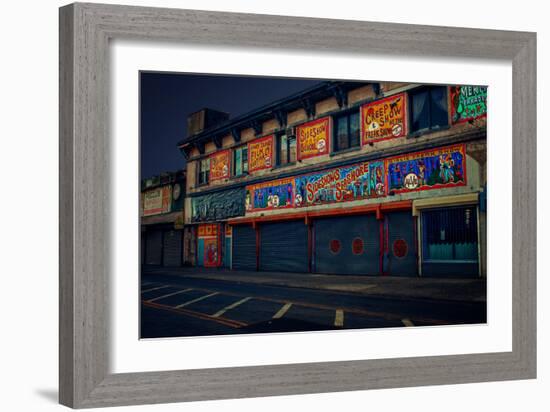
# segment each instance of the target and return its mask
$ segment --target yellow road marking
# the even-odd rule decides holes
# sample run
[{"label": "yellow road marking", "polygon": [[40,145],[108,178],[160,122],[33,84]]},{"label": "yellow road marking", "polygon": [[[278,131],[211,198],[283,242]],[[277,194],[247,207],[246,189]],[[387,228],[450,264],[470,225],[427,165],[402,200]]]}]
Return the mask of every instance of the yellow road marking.
[{"label": "yellow road marking", "polygon": [[414,324],[410,319],[406,318],[401,320],[404,325],[408,327],[415,326]]},{"label": "yellow road marking", "polygon": [[168,286],[170,285],[164,285],[162,286],[156,287],[141,291],[141,293],[151,292],[152,291],[161,289],[166,288],[170,287]]},{"label": "yellow road marking", "polygon": [[292,303],[286,303],[286,304],[282,306],[280,310],[273,316],[273,319],[277,319],[282,318],[292,305]]},{"label": "yellow road marking", "polygon": [[214,317],[218,317],[222,315],[227,311],[232,309],[246,302],[251,299],[251,297],[247,297],[245,298],[240,300],[220,310],[211,316]]},{"label": "yellow road marking", "polygon": [[208,298],[219,294],[219,292],[215,292],[210,294],[209,294],[192,300],[176,306],[174,308],[178,309],[189,305],[203,300]]},{"label": "yellow road marking", "polygon": [[148,302],[153,302],[165,298],[173,296],[187,292],[193,290],[192,288],[189,288],[182,290],[164,295],[157,297],[148,300]]},{"label": "yellow road marking", "polygon": [[334,326],[339,327],[343,327],[344,325],[344,311],[341,309],[337,309],[335,313],[335,315]]}]

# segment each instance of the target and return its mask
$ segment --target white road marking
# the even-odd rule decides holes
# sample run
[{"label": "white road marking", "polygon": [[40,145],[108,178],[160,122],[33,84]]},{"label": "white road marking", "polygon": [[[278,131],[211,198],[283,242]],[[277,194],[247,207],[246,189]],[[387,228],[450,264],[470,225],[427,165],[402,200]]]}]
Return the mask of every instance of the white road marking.
[{"label": "white road marking", "polygon": [[215,292],[210,294],[209,294],[192,300],[179,305],[175,306],[176,310],[178,308],[181,308],[189,305],[203,300],[208,298],[219,294],[219,292]]},{"label": "white road marking", "polygon": [[165,285],[161,286],[148,289],[141,291],[141,293],[151,292],[152,291],[161,289],[171,287],[168,285]]},{"label": "white road marking", "polygon": [[280,310],[273,316],[273,319],[277,319],[282,318],[292,305],[292,303],[286,303],[286,304],[282,306]]},{"label": "white road marking", "polygon": [[164,295],[148,300],[148,302],[152,302],[165,298],[188,292],[189,291],[193,290],[192,288],[188,288],[183,290],[182,290]]},{"label": "white road marking", "polygon": [[339,327],[343,327],[344,325],[344,311],[341,309],[337,309],[335,313],[335,315],[334,326]]},{"label": "white road marking", "polygon": [[145,286],[153,285],[155,283],[153,282],[146,282],[141,284],[142,287]]},{"label": "white road marking", "polygon": [[231,304],[215,313],[212,317],[218,317],[225,313],[225,312],[234,308],[246,302],[251,299],[251,297],[247,297]]},{"label": "white road marking", "polygon": [[402,318],[402,323],[406,326],[408,327],[415,326],[413,322],[409,319],[408,318],[404,318],[403,320]]}]

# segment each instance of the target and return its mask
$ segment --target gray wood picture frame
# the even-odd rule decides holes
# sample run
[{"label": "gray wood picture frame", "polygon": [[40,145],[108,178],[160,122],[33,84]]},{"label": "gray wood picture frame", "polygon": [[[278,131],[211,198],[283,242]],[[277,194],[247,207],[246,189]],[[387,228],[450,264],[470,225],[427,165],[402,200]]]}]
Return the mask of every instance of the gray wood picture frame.
[{"label": "gray wood picture frame", "polygon": [[[535,378],[536,374],[536,33],[425,26],[263,15],[77,3],[60,8],[60,316],[59,354],[60,364],[59,397],[62,404],[77,408],[267,396]],[[400,54],[442,57],[504,59],[513,63],[513,348],[510,352],[386,359],[118,374],[109,374],[108,313],[109,300],[108,254],[109,110],[109,39],[136,39],[182,42],[201,45],[218,45],[338,52]]]}]

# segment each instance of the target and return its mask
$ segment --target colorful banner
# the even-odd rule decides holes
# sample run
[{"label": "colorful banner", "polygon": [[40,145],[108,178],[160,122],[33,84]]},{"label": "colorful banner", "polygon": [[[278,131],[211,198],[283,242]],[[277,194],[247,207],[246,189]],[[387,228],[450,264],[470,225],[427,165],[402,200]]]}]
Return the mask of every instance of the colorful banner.
[{"label": "colorful banner", "polygon": [[271,168],[273,164],[273,134],[253,141],[248,144],[248,154],[249,158],[248,160],[249,164],[248,165],[250,173],[259,170]]},{"label": "colorful banner", "polygon": [[398,193],[466,185],[466,169],[465,146],[464,144],[463,144],[397,156],[386,160],[386,167],[389,193]]},{"label": "colorful banner", "polygon": [[486,116],[487,114],[487,87],[477,86],[450,86],[451,102],[451,107],[452,123],[459,123]]},{"label": "colorful banner", "polygon": [[143,198],[143,216],[147,216],[170,212],[171,208],[171,196],[172,192],[170,186],[165,186],[163,187],[147,191],[142,194]]},{"label": "colorful banner", "polygon": [[198,228],[198,236],[199,238],[210,237],[217,237],[218,233],[218,224],[200,224]]},{"label": "colorful banner", "polygon": [[213,181],[228,178],[230,177],[230,164],[231,154],[230,150],[222,150],[224,151],[217,152],[209,157],[210,161],[210,181]]},{"label": "colorful banner", "polygon": [[297,126],[296,130],[297,146],[297,152],[298,160],[304,159],[329,153],[331,129],[330,124],[330,117],[326,117]]},{"label": "colorful banner", "polygon": [[303,176],[299,176],[295,180],[296,195],[295,196],[295,206],[298,207],[337,202],[350,201],[368,198],[372,198],[384,196],[386,192],[384,174],[384,164],[381,160],[374,162],[365,162],[349,166],[341,167]]},{"label": "colorful banner", "polygon": [[403,92],[396,95],[372,102],[366,104],[361,107],[361,125],[362,145],[388,139],[401,137],[406,135],[406,96]]},{"label": "colorful banner", "polygon": [[246,191],[245,208],[247,212],[263,210],[289,208],[293,207],[294,201],[294,178],[286,178],[259,184],[247,186]]},{"label": "colorful banner", "polygon": [[219,240],[216,238],[204,238],[204,267],[216,267],[220,265],[220,257],[221,257],[219,249]]}]

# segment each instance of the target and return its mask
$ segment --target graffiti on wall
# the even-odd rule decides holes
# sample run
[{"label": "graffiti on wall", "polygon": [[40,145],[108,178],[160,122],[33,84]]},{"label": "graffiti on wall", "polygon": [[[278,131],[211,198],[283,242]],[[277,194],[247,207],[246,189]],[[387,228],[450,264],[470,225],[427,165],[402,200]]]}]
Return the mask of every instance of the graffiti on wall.
[{"label": "graffiti on wall", "polygon": [[397,156],[386,160],[386,167],[389,192],[398,193],[420,190],[433,189],[456,186],[462,186],[466,184],[466,170],[465,147],[464,143],[463,144]]},{"label": "graffiti on wall", "polygon": [[166,186],[155,189],[146,191],[147,192],[142,193],[143,212],[143,216],[147,216],[170,212],[172,199],[171,197],[172,191],[170,186]]},{"label": "graffiti on wall", "polygon": [[453,123],[459,123],[483,117],[487,115],[487,87],[479,86],[450,86],[451,102],[451,114]]},{"label": "graffiti on wall", "polygon": [[238,188],[230,189],[199,196],[192,198],[192,209],[191,220],[194,222],[203,222],[220,220],[245,215],[245,190],[243,186]]},{"label": "graffiti on wall", "polygon": [[288,178],[247,186],[246,189],[245,208],[247,212],[252,211],[275,209],[279,209],[293,207],[294,199],[294,178]]},{"label": "graffiti on wall", "polygon": [[300,160],[329,153],[330,143],[330,117],[326,117],[297,126],[296,131],[297,145],[298,159]]},{"label": "graffiti on wall", "polygon": [[230,150],[224,150],[214,154],[210,156],[210,180],[213,181],[228,178],[230,177]]},{"label": "graffiti on wall", "polygon": [[248,169],[250,173],[255,171],[264,169],[271,168],[273,164],[273,134],[253,141],[248,144],[248,157],[249,155],[248,163]]},{"label": "graffiti on wall", "polygon": [[349,166],[341,167],[299,177],[295,178],[295,203],[296,207],[307,206],[335,202],[349,201],[384,196],[386,192],[384,174],[384,164],[381,160],[374,162],[365,162]]},{"label": "graffiti on wall", "polygon": [[361,123],[362,145],[388,139],[400,137],[406,135],[406,98],[404,92],[396,95],[392,96],[366,104],[361,107]]}]

